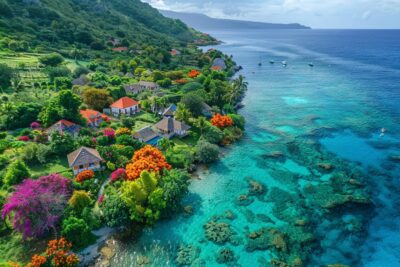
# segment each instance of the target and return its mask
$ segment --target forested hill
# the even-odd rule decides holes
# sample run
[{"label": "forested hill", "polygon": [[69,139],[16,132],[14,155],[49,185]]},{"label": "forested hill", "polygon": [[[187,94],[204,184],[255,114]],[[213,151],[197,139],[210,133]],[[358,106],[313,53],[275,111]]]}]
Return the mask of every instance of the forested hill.
[{"label": "forested hill", "polygon": [[72,44],[93,49],[102,50],[111,38],[117,38],[122,41],[122,46],[130,46],[137,44],[149,43],[154,45],[159,44],[182,42],[187,42],[195,39],[195,32],[180,21],[165,17],[149,5],[138,0],[0,0],[0,39],[6,37],[16,41],[15,45],[21,46],[21,50],[27,47],[23,46],[38,47],[61,48]]}]

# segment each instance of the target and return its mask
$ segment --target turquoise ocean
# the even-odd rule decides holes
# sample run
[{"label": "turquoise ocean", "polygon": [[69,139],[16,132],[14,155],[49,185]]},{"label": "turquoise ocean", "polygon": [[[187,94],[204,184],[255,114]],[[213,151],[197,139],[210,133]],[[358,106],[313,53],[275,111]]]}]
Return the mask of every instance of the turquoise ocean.
[{"label": "turquoise ocean", "polygon": [[[345,264],[351,266],[385,267],[400,266],[400,30],[293,30],[267,31],[250,29],[245,31],[209,32],[225,43],[215,47],[234,57],[237,64],[243,66],[242,74],[246,76],[249,87],[240,112],[246,119],[246,134],[241,141],[225,150],[223,158],[208,169],[199,171],[199,178],[192,181],[185,204],[193,207],[193,215],[179,214],[173,218],[159,222],[154,228],[145,230],[142,235],[118,250],[112,266],[179,266],[177,260],[184,266],[326,266],[330,264]],[[221,257],[228,261],[221,264]]]}]

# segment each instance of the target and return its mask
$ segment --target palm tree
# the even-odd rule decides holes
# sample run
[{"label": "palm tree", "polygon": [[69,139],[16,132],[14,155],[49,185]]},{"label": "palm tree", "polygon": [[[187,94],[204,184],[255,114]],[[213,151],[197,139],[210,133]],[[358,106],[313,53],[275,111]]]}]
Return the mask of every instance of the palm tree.
[{"label": "palm tree", "polygon": [[248,83],[243,79],[245,79],[243,75],[239,75],[239,77],[235,79],[229,87],[228,90],[227,94],[225,96],[225,100],[230,104],[233,106],[237,103],[243,98],[244,94],[247,90],[248,86]]},{"label": "palm tree", "polygon": [[201,116],[202,117],[200,117],[195,121],[195,125],[198,129],[199,128],[201,135],[202,135],[204,130],[207,126],[207,120],[206,118]]}]

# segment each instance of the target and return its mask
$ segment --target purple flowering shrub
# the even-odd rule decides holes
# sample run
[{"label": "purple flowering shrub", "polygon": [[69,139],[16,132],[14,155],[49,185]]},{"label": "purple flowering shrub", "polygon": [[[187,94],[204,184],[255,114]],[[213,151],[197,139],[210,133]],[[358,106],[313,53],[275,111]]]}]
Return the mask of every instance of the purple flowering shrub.
[{"label": "purple flowering shrub", "polygon": [[34,237],[38,237],[42,236],[50,230],[55,227],[67,204],[69,198],[72,192],[72,188],[70,180],[58,174],[52,174],[50,175],[41,177],[37,180],[27,179],[17,186],[15,192],[7,199],[7,203],[3,206],[2,215],[3,220],[7,217],[11,219],[14,229],[22,233],[24,238]]}]

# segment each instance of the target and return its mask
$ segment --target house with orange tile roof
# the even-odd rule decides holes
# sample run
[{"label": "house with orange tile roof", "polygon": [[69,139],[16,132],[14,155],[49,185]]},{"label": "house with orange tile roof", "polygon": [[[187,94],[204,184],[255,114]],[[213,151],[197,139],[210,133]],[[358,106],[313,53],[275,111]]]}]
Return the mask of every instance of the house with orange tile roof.
[{"label": "house with orange tile roof", "polygon": [[128,51],[128,47],[116,47],[111,49],[116,52],[121,52]]},{"label": "house with orange tile roof", "polygon": [[131,98],[127,97],[123,97],[118,100],[112,104],[110,106],[112,114],[117,117],[121,115],[131,116],[139,112],[140,112],[139,102]]},{"label": "house with orange tile roof", "polygon": [[87,110],[80,110],[80,113],[82,117],[86,119],[88,125],[93,127],[97,127],[99,126],[101,122],[110,120],[109,119],[109,117],[95,110],[89,109],[85,109]]},{"label": "house with orange tile roof", "polygon": [[81,126],[67,120],[62,119],[49,127],[44,131],[49,137],[49,140],[51,140],[51,135],[56,132],[60,133],[61,134],[65,134],[65,133],[69,134],[74,137],[77,137],[81,128]]}]

